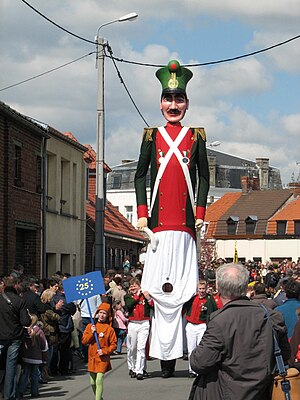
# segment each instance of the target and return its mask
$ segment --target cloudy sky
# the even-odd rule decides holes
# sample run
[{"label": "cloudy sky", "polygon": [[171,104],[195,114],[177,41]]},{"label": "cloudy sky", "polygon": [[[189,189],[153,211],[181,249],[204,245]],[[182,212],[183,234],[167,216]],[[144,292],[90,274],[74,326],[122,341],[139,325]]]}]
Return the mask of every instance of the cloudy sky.
[{"label": "cloudy sky", "polygon": [[[115,62],[123,79],[144,120],[140,116],[130,100],[110,59],[105,58],[105,159],[111,167],[126,159],[137,159],[145,121],[151,126],[161,125],[163,121],[159,108],[160,84],[155,77],[156,65],[165,65],[171,59],[176,58],[184,65],[207,63],[236,57],[275,45],[300,35],[299,21],[300,13],[299,0],[228,0],[224,1],[210,0],[172,0],[165,2],[158,0],[54,0],[48,1],[28,0],[29,4],[56,24],[80,37],[75,37],[54,25],[33,10],[23,0],[2,0],[0,7],[0,99],[17,111],[50,125],[62,132],[71,131],[82,144],[89,143],[95,147],[96,139],[97,71],[95,67],[94,39],[100,26],[131,12],[136,12],[140,16],[133,22],[114,23],[100,28],[100,35],[108,41],[115,57],[131,62]],[[271,165],[280,168],[284,185],[290,182],[293,172],[296,180],[300,171],[300,37],[263,53],[234,61],[191,67],[194,75],[188,86],[190,108],[184,122],[188,125],[205,127],[209,142],[221,141],[218,150],[253,160],[257,157],[269,157]],[[84,58],[63,68],[16,86],[6,88],[82,57]]]}]

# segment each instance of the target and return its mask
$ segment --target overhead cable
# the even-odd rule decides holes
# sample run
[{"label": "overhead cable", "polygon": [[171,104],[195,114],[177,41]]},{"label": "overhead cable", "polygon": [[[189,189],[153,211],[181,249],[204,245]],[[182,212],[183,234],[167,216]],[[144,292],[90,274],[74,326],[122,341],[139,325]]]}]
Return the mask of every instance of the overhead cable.
[{"label": "overhead cable", "polygon": [[[188,67],[194,67],[212,65],[228,62],[244,58],[265,52],[288,43],[299,38],[300,38],[300,35],[298,35],[284,41],[262,49],[242,55],[230,58],[218,60],[216,61],[211,61],[203,63],[189,64],[182,64],[183,66]],[[165,65],[137,62],[126,60],[121,58],[113,57],[116,61],[137,65],[143,66],[154,67],[159,68],[164,66]]]},{"label": "overhead cable", "polygon": [[92,41],[76,34],[64,28],[50,19],[35,8],[25,0],[21,0],[21,1],[37,13],[49,22],[65,32],[79,39],[92,44],[95,44],[95,41]]},{"label": "overhead cable", "polygon": [[125,83],[118,68],[114,59],[112,50],[108,42],[106,46],[110,54],[110,57],[113,63],[116,70],[121,83],[124,87],[133,105],[140,116],[146,125],[147,126],[149,127],[149,125],[143,116],[136,104]]},{"label": "overhead cable", "polygon": [[[244,58],[265,52],[288,43],[299,38],[300,38],[300,35],[298,35],[281,42],[259,50],[235,57],[202,63],[190,64],[183,65],[187,67],[192,67],[212,65],[228,62]],[[29,3],[25,0],[20,0],[33,10],[48,21],[60,29],[73,36],[88,43],[95,44],[95,42],[78,35],[62,27],[40,12]],[[121,62],[137,65],[154,67],[159,68],[165,65],[136,62],[114,57],[115,60]]]},{"label": "overhead cable", "polygon": [[0,88],[0,91],[3,91],[14,87],[30,81],[45,75],[60,69],[76,62],[97,52],[94,51],[87,54],[69,62],[59,66],[51,69],[45,72],[39,74],[35,76],[24,80],[14,84],[7,86],[3,88]]}]

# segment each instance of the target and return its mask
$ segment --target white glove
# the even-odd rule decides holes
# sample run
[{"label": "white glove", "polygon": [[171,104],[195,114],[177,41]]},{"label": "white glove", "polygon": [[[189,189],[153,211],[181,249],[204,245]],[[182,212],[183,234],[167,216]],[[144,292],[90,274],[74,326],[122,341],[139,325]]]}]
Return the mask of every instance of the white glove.
[{"label": "white glove", "polygon": [[153,252],[156,252],[159,241],[158,239],[152,231],[147,227],[145,227],[144,230],[145,234],[146,233],[150,240],[150,246]]},{"label": "white glove", "polygon": [[201,219],[196,219],[195,224],[196,231],[200,231],[203,225],[203,220]]},{"label": "white glove", "polygon": [[142,217],[138,219],[137,224],[136,226],[139,231],[143,231],[145,227],[146,228],[148,226],[148,222],[146,217]]}]

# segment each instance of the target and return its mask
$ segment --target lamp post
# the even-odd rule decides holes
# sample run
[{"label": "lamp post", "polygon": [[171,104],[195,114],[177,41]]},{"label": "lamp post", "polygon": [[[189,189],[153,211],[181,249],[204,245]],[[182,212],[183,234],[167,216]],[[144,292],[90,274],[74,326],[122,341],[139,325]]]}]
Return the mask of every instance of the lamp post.
[{"label": "lamp post", "polygon": [[99,36],[99,32],[102,27],[118,22],[131,21],[135,20],[139,15],[135,13],[129,13],[117,19],[101,25],[98,29],[96,38],[97,50],[96,56],[97,58],[96,66],[98,70],[97,107],[97,133],[96,156],[96,190],[95,213],[95,259],[94,270],[100,270],[104,277],[105,269],[105,250],[104,227],[105,194],[104,185],[104,140],[105,136],[104,105],[104,52],[105,42],[103,38]]},{"label": "lamp post", "polygon": [[220,141],[213,141],[215,142],[207,143],[206,147],[216,147],[222,144],[221,143]]}]

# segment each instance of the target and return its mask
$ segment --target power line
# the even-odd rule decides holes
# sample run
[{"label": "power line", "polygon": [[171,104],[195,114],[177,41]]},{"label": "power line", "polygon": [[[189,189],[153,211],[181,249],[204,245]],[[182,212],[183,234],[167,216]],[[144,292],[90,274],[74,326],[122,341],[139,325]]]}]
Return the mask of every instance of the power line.
[{"label": "power line", "polygon": [[3,91],[17,86],[35,79],[50,73],[60,69],[76,62],[95,53],[95,51],[94,51],[87,54],[69,62],[59,66],[51,69],[45,72],[39,74],[35,76],[24,80],[19,82],[5,87],[0,89],[0,91]]},{"label": "power line", "polygon": [[25,0],[21,0],[21,1],[45,19],[49,22],[65,32],[79,39],[92,44],[95,44],[95,42],[78,35],[64,28],[50,19],[35,8]]},{"label": "power line", "polygon": [[[185,64],[184,66],[188,67],[192,67],[212,65],[228,62],[248,57],[265,52],[288,43],[299,38],[300,38],[300,34],[284,41],[262,49],[242,55],[234,57],[215,61],[211,61],[203,63],[191,64]],[[49,22],[65,32],[79,39],[92,44],[95,44],[95,42],[82,37],[64,28],[50,19],[35,8],[25,0],[20,0],[25,4]],[[113,58],[117,61],[135,65],[155,67],[159,68],[165,65],[136,62],[114,57]]]},{"label": "power line", "polygon": [[118,78],[119,76],[120,81],[128,95],[133,105],[140,116],[146,125],[147,126],[149,127],[149,125],[143,116],[136,104],[124,81],[118,68],[114,59],[112,50],[108,42],[106,46],[110,54],[110,57],[112,61],[117,72]]},{"label": "power line", "polygon": [[[300,38],[300,35],[298,35],[281,42],[273,45],[253,52],[247,53],[246,54],[234,57],[215,61],[211,61],[203,63],[191,64],[186,64],[182,66],[189,67],[195,67],[211,65],[219,64],[221,63],[233,61],[244,58],[248,57],[265,52],[288,43],[299,38]],[[155,64],[136,62],[123,59],[115,57],[112,58],[117,61],[122,62],[130,64],[143,66],[161,68],[159,67],[163,67],[166,65]]]}]

